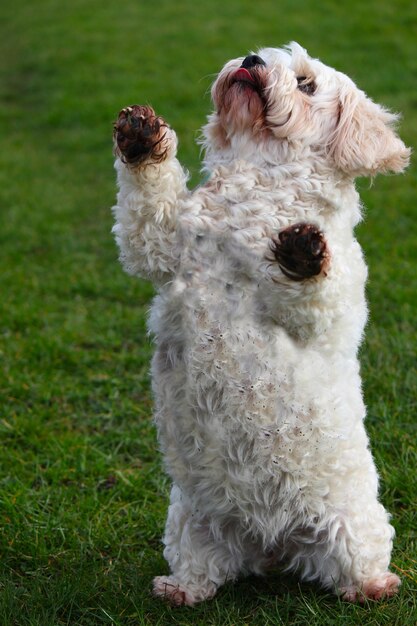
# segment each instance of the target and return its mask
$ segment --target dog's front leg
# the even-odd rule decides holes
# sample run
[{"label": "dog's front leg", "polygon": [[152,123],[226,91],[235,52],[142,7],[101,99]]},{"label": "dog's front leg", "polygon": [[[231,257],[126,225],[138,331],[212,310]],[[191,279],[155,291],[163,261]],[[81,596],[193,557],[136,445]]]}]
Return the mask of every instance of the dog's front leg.
[{"label": "dog's front leg", "polygon": [[120,249],[120,260],[128,273],[142,275],[157,282],[164,282],[176,269],[176,232],[179,204],[186,196],[188,192],[186,186],[187,176],[176,157],[177,140],[175,133],[162,118],[156,115],[151,107],[135,105],[124,109],[120,113],[114,129],[115,150],[117,157],[115,165],[117,172],[119,191],[116,205],[113,209],[116,221],[113,231]]},{"label": "dog's front leg", "polygon": [[367,274],[367,270],[360,247],[354,237],[327,230],[323,232],[316,224],[299,223],[282,230],[272,241],[267,258],[269,264],[260,285],[261,302],[266,314],[296,338],[305,341],[325,335],[330,342],[330,334],[334,333],[334,341],[338,344],[343,343],[354,355],[360,341],[367,316],[367,309],[364,290]]}]

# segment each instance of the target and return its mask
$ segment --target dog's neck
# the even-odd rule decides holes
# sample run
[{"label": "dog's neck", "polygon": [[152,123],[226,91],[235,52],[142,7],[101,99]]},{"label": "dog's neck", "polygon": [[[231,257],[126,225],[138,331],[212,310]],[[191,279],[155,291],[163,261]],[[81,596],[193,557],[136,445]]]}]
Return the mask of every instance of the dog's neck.
[{"label": "dog's neck", "polygon": [[257,167],[266,172],[272,168],[287,167],[297,168],[298,165],[304,169],[307,167],[315,171],[325,171],[328,176],[340,178],[337,173],[328,165],[326,157],[322,154],[323,148],[319,151],[312,146],[304,144],[300,141],[279,140],[271,140],[270,136],[260,136],[254,137],[251,132],[232,136],[224,146],[218,147],[214,145],[206,135],[202,141],[205,155],[202,168],[206,172],[212,172],[217,166],[231,166],[238,161],[247,163],[249,168]]},{"label": "dog's neck", "polygon": [[232,137],[226,146],[217,148],[207,139],[202,142],[205,154],[202,169],[207,174],[211,174],[219,168],[225,168],[231,173],[258,170],[263,177],[277,178],[281,179],[286,176],[297,177],[310,177],[315,175],[328,184],[346,187],[354,186],[354,180],[330,165],[322,150],[317,150],[313,146],[305,145],[301,142],[284,140],[272,142],[270,138],[255,139],[252,134],[248,133]]},{"label": "dog's neck", "polygon": [[281,193],[283,188],[296,188],[303,196],[318,200],[321,205],[331,212],[336,211],[349,213],[353,228],[361,219],[361,206],[354,179],[332,166],[324,155],[310,146],[304,146],[294,142],[282,141],[279,146],[274,142],[256,142],[250,137],[240,136],[237,140],[231,141],[229,146],[217,149],[207,142],[205,146],[205,157],[202,170],[212,182],[219,180],[227,181],[234,190],[234,197],[239,197],[242,202],[247,201],[247,196],[253,194],[254,188],[268,192],[277,191]]}]

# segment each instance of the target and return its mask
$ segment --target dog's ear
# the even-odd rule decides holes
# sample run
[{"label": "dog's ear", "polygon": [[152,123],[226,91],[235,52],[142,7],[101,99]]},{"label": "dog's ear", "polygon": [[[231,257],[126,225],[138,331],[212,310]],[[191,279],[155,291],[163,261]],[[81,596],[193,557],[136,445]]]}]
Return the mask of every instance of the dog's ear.
[{"label": "dog's ear", "polygon": [[349,85],[341,91],[339,103],[339,117],[336,129],[332,136],[328,145],[330,155],[340,169],[355,176],[372,176],[378,173],[401,172],[406,168],[409,162],[411,151],[395,133],[395,125],[399,117],[368,99],[364,93]]}]

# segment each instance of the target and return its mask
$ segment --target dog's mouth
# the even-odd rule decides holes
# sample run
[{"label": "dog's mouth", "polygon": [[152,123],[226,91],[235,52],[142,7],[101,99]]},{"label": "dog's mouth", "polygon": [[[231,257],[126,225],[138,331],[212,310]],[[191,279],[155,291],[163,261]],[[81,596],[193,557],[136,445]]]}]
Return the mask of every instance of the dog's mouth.
[{"label": "dog's mouth", "polygon": [[266,128],[266,116],[268,108],[268,73],[264,64],[259,63],[248,65],[244,62],[241,66],[221,75],[220,79],[215,85],[213,92],[213,99],[222,124],[228,136],[240,131],[250,129],[255,133]]},{"label": "dog's mouth", "polygon": [[232,82],[240,82],[247,83],[252,86],[256,88],[256,82],[252,75],[247,68],[240,67],[233,73],[232,78]]},{"label": "dog's mouth", "polygon": [[265,88],[263,73],[258,65],[253,68],[249,69],[241,67],[232,73],[230,77],[229,88],[237,84],[241,89],[243,91],[249,90],[257,94],[265,105],[264,86]]}]

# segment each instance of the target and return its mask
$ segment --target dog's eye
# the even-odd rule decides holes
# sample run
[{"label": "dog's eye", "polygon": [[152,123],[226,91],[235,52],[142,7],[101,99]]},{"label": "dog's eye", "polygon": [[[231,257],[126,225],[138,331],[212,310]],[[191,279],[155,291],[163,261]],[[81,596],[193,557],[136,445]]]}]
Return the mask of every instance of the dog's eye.
[{"label": "dog's eye", "polygon": [[316,90],[316,85],[313,79],[309,78],[305,76],[299,76],[301,77],[297,77],[298,89],[304,93],[308,95],[313,95]]}]

